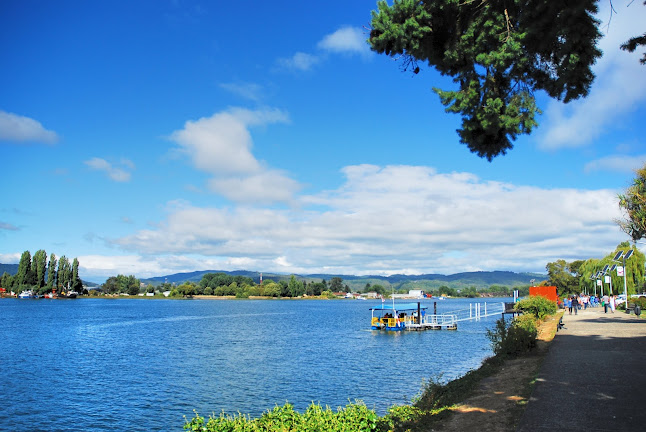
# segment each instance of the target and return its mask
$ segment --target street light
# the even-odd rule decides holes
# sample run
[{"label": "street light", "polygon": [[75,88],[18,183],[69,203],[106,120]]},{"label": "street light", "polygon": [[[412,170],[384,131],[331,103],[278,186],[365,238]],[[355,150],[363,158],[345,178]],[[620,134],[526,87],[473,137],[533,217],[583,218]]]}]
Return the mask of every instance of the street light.
[{"label": "street light", "polygon": [[[601,290],[600,296],[603,297],[603,285],[601,282],[600,277],[602,272],[600,271],[599,271],[595,274],[594,278],[595,277],[596,286],[600,286],[600,290]],[[596,289],[595,287],[595,291],[596,293]]]},{"label": "street light", "polygon": [[[610,267],[609,265],[605,265],[601,272],[601,276],[603,276],[603,281],[604,283],[608,283],[608,280],[606,280],[606,276],[608,272],[609,267]],[[609,287],[610,293],[612,296],[612,287],[611,280],[610,278]]]},{"label": "street light", "polygon": [[612,276],[612,271],[614,271],[617,266],[614,263],[613,266],[609,268],[606,265],[606,269],[604,272],[605,278],[607,278],[607,282],[609,283],[610,291],[611,296],[613,292],[612,285],[612,281],[611,274]]},{"label": "street light", "polygon": [[[626,260],[630,258],[634,250],[630,249],[624,253],[623,251],[618,251],[613,260],[614,261],[622,263],[622,271],[624,278],[624,291],[626,306],[626,312],[629,313],[628,304],[627,290],[626,267]],[[621,261],[618,260],[621,259]]]},{"label": "street light", "polygon": [[595,298],[597,296],[596,287],[596,282],[595,280],[596,276],[595,274],[591,274],[589,278],[592,282],[593,280],[594,290],[594,294]]}]

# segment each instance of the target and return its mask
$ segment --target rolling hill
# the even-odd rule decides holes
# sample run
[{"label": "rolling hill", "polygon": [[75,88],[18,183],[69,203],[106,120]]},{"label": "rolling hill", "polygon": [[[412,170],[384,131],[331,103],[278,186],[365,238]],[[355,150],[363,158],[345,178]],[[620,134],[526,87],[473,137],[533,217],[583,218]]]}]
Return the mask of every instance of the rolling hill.
[{"label": "rolling hill", "polygon": [[[310,282],[314,281],[318,282],[324,279],[328,281],[334,277],[340,277],[344,283],[354,290],[362,290],[366,284],[379,284],[385,287],[399,289],[421,289],[438,288],[443,285],[453,288],[460,288],[473,286],[477,288],[487,288],[493,285],[498,285],[511,287],[518,286],[526,286],[531,284],[532,280],[536,283],[546,279],[547,275],[534,273],[518,273],[507,271],[479,271],[477,272],[465,272],[448,275],[436,274],[376,276],[359,276],[335,274],[320,274],[294,275],[299,279]],[[238,275],[249,277],[258,283],[260,279],[260,272],[246,271],[242,270],[234,271],[209,270],[186,273],[179,273],[145,279],[141,279],[142,283],[157,285],[166,282],[177,284],[189,281],[198,283],[205,273],[226,273],[234,276]],[[285,274],[263,273],[263,280],[271,279],[277,281],[291,279],[291,274]]]}]

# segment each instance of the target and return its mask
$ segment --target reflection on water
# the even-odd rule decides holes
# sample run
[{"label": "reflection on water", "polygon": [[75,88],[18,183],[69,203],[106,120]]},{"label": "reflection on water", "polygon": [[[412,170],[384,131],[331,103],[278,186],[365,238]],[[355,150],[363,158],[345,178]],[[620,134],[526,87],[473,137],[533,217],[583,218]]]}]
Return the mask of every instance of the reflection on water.
[{"label": "reflection on water", "polygon": [[[460,323],[458,331],[432,331],[397,334],[369,331],[371,303],[348,300],[330,301],[195,300],[187,301],[124,299],[119,300],[81,299],[70,301],[25,301],[5,299],[0,301],[0,362],[6,369],[0,384],[4,402],[0,411],[0,430],[182,430],[183,416],[192,417],[194,408],[203,415],[219,412],[257,414],[288,401],[303,411],[312,401],[335,407],[359,399],[382,414],[392,404],[408,403],[419,391],[422,381],[434,377],[447,381],[477,366],[491,353],[484,329],[493,326],[495,318]],[[447,300],[438,303],[438,312],[468,307],[468,300]]]}]

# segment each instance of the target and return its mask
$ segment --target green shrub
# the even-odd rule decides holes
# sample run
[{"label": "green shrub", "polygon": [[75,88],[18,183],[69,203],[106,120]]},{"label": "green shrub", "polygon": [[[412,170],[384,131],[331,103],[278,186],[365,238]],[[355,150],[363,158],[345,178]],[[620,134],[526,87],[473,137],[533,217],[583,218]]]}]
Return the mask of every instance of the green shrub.
[{"label": "green shrub", "polygon": [[377,424],[377,429],[380,431],[410,430],[407,426],[416,422],[427,413],[416,406],[404,405],[402,406],[392,406],[384,417],[379,417]]},{"label": "green shrub", "polygon": [[532,296],[519,301],[515,305],[516,310],[525,314],[531,314],[538,319],[544,319],[546,316],[555,314],[557,310],[556,302],[550,300],[542,296]]},{"label": "green shrub", "polygon": [[241,414],[234,416],[222,414],[218,417],[211,417],[206,421],[196,413],[194,418],[185,422],[184,430],[196,432],[277,432],[300,431],[323,432],[344,432],[348,431],[367,432],[376,430],[378,417],[374,411],[369,409],[362,402],[350,404],[333,412],[329,407],[323,408],[317,404],[311,404],[303,414],[295,411],[292,405],[288,403],[281,407],[277,406],[272,410],[266,412],[256,420]]},{"label": "green shrub", "polygon": [[487,338],[491,341],[494,354],[506,357],[514,357],[530,350],[536,345],[538,330],[537,332],[536,318],[532,315],[528,314],[526,315],[521,315],[509,322],[504,320],[504,318],[497,320],[495,328],[487,330]]}]

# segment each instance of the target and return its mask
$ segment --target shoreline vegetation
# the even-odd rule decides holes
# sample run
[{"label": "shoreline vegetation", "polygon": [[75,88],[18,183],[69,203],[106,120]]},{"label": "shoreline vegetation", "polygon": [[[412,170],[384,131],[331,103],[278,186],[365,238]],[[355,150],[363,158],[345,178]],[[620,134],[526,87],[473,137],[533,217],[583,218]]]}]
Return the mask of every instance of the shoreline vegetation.
[{"label": "shoreline vegetation", "polygon": [[419,395],[412,400],[410,405],[398,405],[390,407],[384,416],[379,416],[361,401],[356,401],[335,410],[312,403],[303,413],[297,412],[290,403],[268,410],[257,419],[244,414],[230,415],[223,412],[219,415],[213,414],[207,419],[194,412],[194,417],[185,421],[184,430],[196,432],[211,432],[228,431],[232,432],[325,431],[421,432],[431,430],[456,431],[481,430],[484,421],[488,425],[487,430],[498,432],[513,430],[521,417],[548,347],[555,335],[562,312],[557,312],[556,304],[542,297],[538,296],[522,300],[515,305],[520,315],[511,320],[499,319],[494,329],[488,331],[487,335],[492,344],[494,355],[484,360],[481,366],[456,379],[443,384],[436,380],[423,383]]},{"label": "shoreline vegetation", "polygon": [[[361,289],[352,289],[341,277],[335,276],[329,280],[303,279],[294,275],[278,280],[266,279],[257,284],[251,277],[221,273],[205,273],[198,282],[185,281],[179,285],[167,282],[154,286],[150,284],[146,285],[134,276],[117,275],[109,278],[98,288],[81,288],[73,291],[80,296],[103,297],[188,298],[211,299],[259,299],[274,298],[278,299],[315,298],[388,298],[395,294],[397,298],[445,297],[450,298],[509,297],[515,289],[521,296],[528,295],[529,285],[511,287],[504,285],[493,284],[488,287],[477,288],[473,286],[458,288],[442,285],[437,288],[426,287],[424,280],[417,285],[407,285],[396,290],[394,286],[389,287],[376,283],[367,282]],[[17,296],[21,291],[29,290],[38,296],[47,295],[59,287],[58,279],[54,279],[51,284],[31,283],[25,282],[30,279],[14,277],[5,273],[0,280],[0,291],[3,297]]]}]

